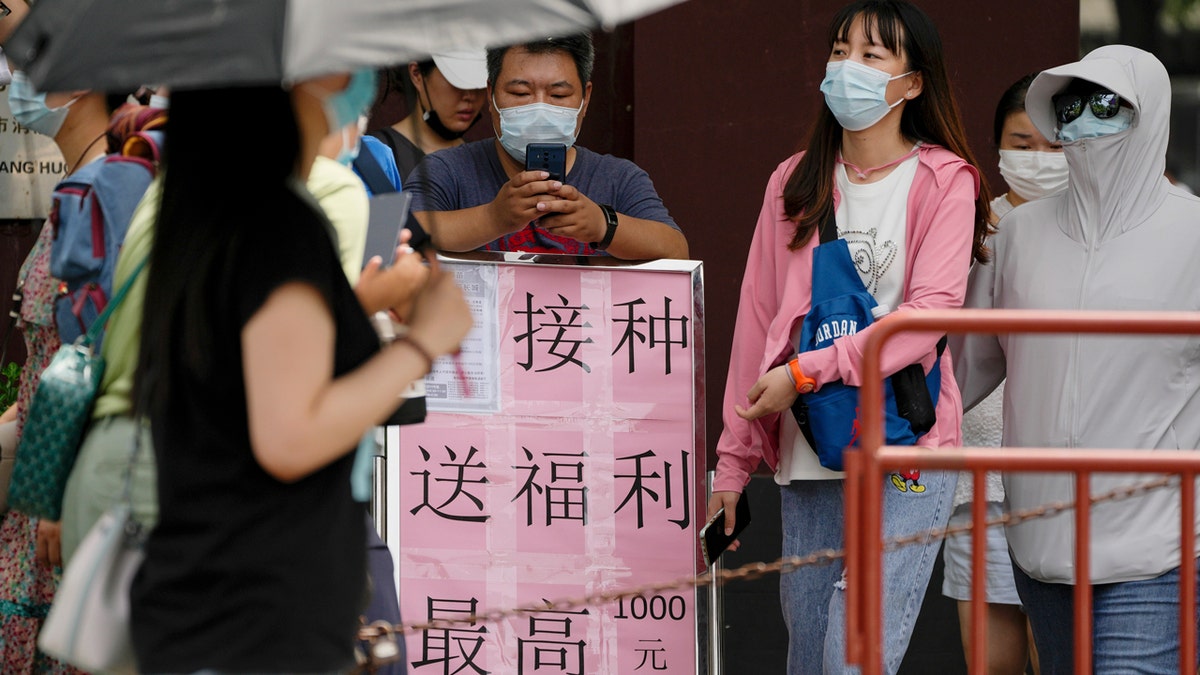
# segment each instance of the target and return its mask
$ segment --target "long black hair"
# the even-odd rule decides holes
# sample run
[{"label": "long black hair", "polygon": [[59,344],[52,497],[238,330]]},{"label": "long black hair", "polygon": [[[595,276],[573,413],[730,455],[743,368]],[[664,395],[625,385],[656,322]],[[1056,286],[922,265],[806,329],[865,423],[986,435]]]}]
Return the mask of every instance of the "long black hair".
[{"label": "long black hair", "polygon": [[993,139],[997,148],[1001,144],[1004,124],[1010,114],[1025,111],[1025,97],[1030,85],[1038,73],[1034,72],[1024,76],[1011,85],[1002,95],[998,102],[993,121]]},{"label": "long black hair", "polygon": [[172,394],[173,363],[189,372],[201,373],[209,370],[215,341],[212,328],[220,322],[215,314],[213,298],[227,276],[224,267],[237,257],[239,232],[292,212],[291,204],[304,204],[290,187],[298,166],[300,135],[289,94],[278,86],[172,91],[169,128],[166,133],[167,168],[163,179],[162,198],[151,252],[142,320],[142,337],[134,399],[141,414],[161,412]]},{"label": "long black hair", "polygon": [[[985,262],[989,256],[983,242],[989,232],[988,216],[991,194],[967,141],[958,106],[952,93],[945,67],[941,39],[933,22],[923,11],[905,0],[859,0],[839,11],[831,24],[828,40],[830,50],[835,42],[846,41],[853,21],[861,15],[868,38],[907,58],[907,69],[922,73],[923,87],[921,95],[908,101],[902,113],[900,130],[905,137],[946,148],[973,166],[979,174],[981,183],[976,205],[973,258]],[[843,129],[822,99],[806,152],[787,181],[784,189],[785,213],[798,224],[789,248],[794,250],[804,246],[833,209],[834,168],[841,144]]]}]

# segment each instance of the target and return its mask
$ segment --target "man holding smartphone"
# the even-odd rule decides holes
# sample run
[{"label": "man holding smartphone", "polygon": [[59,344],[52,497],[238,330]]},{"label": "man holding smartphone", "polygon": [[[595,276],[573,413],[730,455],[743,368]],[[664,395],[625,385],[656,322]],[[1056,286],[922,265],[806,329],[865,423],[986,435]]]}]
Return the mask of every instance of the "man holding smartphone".
[{"label": "man holding smartphone", "polygon": [[[590,36],[585,34],[490,50],[487,55],[489,112],[497,136],[427,155],[406,180],[406,189],[413,193],[413,212],[439,249],[451,251],[480,250],[542,252],[580,255],[609,255],[623,259],[688,258],[687,241],[667,211],[646,172],[627,160],[601,155],[574,144],[591,96],[594,50]],[[555,180],[538,164],[526,167],[528,144],[561,144],[565,147],[564,180]]]}]

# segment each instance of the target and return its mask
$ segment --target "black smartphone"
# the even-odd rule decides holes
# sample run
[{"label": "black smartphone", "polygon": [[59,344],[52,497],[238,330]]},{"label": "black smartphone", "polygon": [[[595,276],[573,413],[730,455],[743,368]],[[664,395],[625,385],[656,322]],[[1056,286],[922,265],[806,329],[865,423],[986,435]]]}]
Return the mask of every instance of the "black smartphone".
[{"label": "black smartphone", "polygon": [[564,181],[566,171],[566,145],[559,143],[529,143],[526,148],[526,160],[525,169],[529,171],[538,170],[550,173],[549,180]]},{"label": "black smartphone", "polygon": [[733,534],[725,535],[725,508],[720,509],[700,530],[701,548],[706,567],[711,567],[719,557],[747,526],[751,520],[751,516],[747,493],[743,492],[738,500],[735,513],[736,519]]},{"label": "black smartphone", "polygon": [[374,256],[379,255],[383,261],[383,268],[390,267],[394,261],[400,232],[407,224],[412,196],[412,192],[393,192],[373,196],[369,203],[369,215],[363,261],[363,266]]}]

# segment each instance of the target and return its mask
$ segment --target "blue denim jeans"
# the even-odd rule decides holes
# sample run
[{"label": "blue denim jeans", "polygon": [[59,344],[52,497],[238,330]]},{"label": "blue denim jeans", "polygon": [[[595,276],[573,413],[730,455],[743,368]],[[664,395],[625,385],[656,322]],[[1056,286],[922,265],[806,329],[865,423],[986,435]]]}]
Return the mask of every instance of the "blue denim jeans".
[{"label": "blue denim jeans", "polygon": [[[845,665],[845,600],[842,561],[828,565],[808,567],[781,576],[781,602],[789,636],[788,675],[857,673],[858,668]],[[883,611],[884,625],[884,664],[886,673],[896,673],[904,656],[941,543],[933,541],[922,544],[907,546],[885,554]],[[821,549],[843,549],[844,492],[842,480],[795,481],[781,488],[784,556],[804,556]],[[884,478],[884,538],[903,536],[947,525],[958,472],[908,472]]]},{"label": "blue denim jeans", "polygon": [[[1092,595],[1093,611],[1093,673],[1100,675],[1154,674],[1173,675],[1179,673],[1179,568],[1146,580],[1094,585]],[[1018,591],[1030,620],[1039,656],[1042,675],[1073,675],[1073,585],[1041,582],[1030,577],[1014,564],[1014,575]]]}]

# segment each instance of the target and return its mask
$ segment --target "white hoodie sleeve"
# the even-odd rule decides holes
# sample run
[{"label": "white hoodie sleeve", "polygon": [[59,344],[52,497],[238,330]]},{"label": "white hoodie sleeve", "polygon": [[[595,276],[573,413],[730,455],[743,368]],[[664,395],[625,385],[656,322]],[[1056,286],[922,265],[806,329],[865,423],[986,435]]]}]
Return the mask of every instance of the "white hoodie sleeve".
[{"label": "white hoodie sleeve", "polygon": [[[986,397],[1006,378],[1006,361],[1004,352],[996,335],[979,333],[965,334],[950,334],[949,347],[953,358],[955,378],[960,388],[964,411],[969,410]],[[986,264],[975,263],[970,272],[964,308],[977,309],[991,309],[994,305],[994,287],[996,262]]]}]

